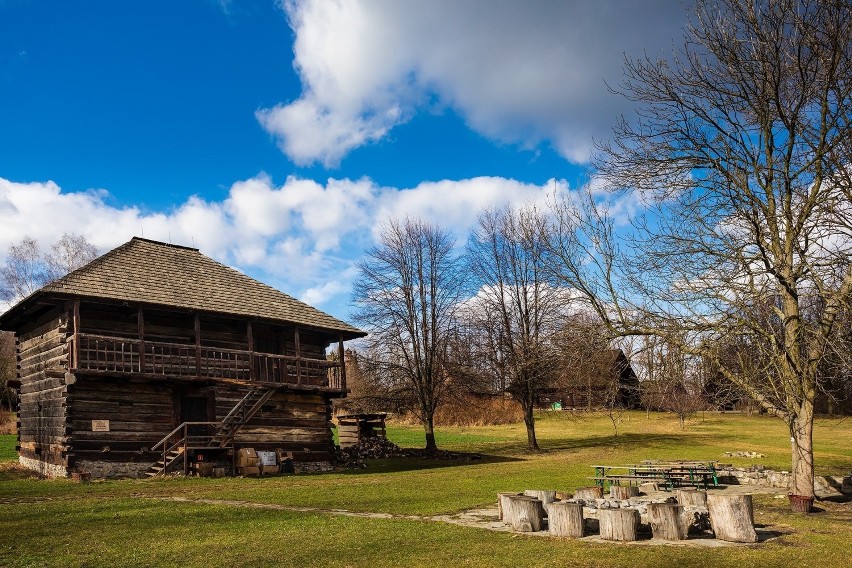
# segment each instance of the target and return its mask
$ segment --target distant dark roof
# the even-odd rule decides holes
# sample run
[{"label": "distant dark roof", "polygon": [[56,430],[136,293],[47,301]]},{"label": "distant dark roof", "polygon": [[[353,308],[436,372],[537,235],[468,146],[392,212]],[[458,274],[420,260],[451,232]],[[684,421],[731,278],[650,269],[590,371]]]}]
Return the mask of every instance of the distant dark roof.
[{"label": "distant dark roof", "polygon": [[198,249],[175,245],[136,237],[79,269],[44,287],[18,304],[0,318],[0,322],[36,296],[53,295],[123,301],[290,323],[340,333],[349,338],[364,336],[364,332],[292,297],[201,254]]}]

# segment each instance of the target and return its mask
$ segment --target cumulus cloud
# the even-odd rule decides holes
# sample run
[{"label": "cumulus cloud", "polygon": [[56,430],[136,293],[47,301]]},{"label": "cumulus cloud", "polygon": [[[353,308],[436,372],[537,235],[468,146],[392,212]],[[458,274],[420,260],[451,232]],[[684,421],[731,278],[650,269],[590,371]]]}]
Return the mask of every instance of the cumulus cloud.
[{"label": "cumulus cloud", "polygon": [[66,232],[80,233],[103,252],[137,236],[198,247],[204,253],[319,307],[333,300],[346,301],[361,252],[374,241],[385,219],[415,216],[440,224],[463,239],[484,206],[541,202],[556,189],[566,189],[566,182],[553,180],[540,186],[503,178],[486,177],[455,181],[428,182],[406,190],[379,186],[369,179],[328,179],[325,184],[292,176],[277,186],[266,174],[233,183],[224,201],[210,201],[195,196],[169,211],[147,212],[133,206],[117,207],[110,204],[107,191],[65,192],[54,182],[19,183],[0,178],[0,207],[4,221],[0,226],[0,265],[4,262],[9,245],[28,235],[47,248]]},{"label": "cumulus cloud", "polygon": [[629,112],[629,102],[608,92],[605,82],[618,85],[624,54],[666,56],[687,18],[683,5],[665,0],[637,2],[606,0],[567,3],[538,0],[515,2],[436,0],[429,2],[399,2],[395,0],[286,0],[281,3],[295,34],[294,66],[301,78],[303,89],[300,98],[256,112],[261,125],[278,139],[281,150],[299,165],[319,162],[332,166],[353,149],[380,139],[425,106],[451,107],[476,131],[492,139],[528,147],[548,142],[565,158],[578,163],[588,159],[594,137],[605,137],[619,112]]}]

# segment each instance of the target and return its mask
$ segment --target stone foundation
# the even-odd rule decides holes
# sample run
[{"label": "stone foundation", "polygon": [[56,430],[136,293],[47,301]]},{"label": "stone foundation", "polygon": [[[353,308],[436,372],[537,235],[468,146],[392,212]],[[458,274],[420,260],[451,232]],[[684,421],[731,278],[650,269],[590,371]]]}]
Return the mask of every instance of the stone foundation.
[{"label": "stone foundation", "polygon": [[143,477],[143,473],[151,466],[151,463],[145,462],[118,462],[94,460],[76,460],[74,467],[74,471],[86,472],[90,472],[92,479],[111,478],[139,478]]},{"label": "stone foundation", "polygon": [[[775,488],[789,490],[792,484],[792,473],[785,471],[777,471],[765,469],[759,466],[748,468],[722,468],[718,469],[719,481],[724,484],[751,485],[760,487]],[[815,476],[814,483],[816,496],[824,498],[852,494],[852,476]]]},{"label": "stone foundation", "polygon": [[317,461],[315,462],[294,462],[293,466],[296,474],[303,473],[323,473],[332,472],[334,469],[330,461]]},{"label": "stone foundation", "polygon": [[68,472],[66,467],[59,465],[49,464],[45,462],[21,456],[19,456],[19,463],[24,467],[48,478],[63,478],[68,477]]}]

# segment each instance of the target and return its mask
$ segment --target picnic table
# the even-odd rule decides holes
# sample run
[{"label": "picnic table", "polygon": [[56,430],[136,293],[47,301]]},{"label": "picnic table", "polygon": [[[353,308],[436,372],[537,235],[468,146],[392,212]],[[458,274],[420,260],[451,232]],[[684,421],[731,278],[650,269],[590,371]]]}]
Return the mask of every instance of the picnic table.
[{"label": "picnic table", "polygon": [[606,490],[608,485],[625,483],[629,485],[639,485],[652,482],[661,482],[666,490],[670,490],[676,487],[689,486],[706,489],[711,485],[718,486],[718,478],[715,462],[683,461],[664,461],[646,460],[638,464],[618,466],[608,465],[594,465],[595,473],[593,478],[596,484]]}]

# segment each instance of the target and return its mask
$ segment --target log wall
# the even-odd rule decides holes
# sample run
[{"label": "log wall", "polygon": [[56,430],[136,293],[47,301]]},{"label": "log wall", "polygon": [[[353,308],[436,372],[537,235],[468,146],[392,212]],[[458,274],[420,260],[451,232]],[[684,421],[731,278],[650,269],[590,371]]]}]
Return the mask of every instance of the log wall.
[{"label": "log wall", "polygon": [[47,475],[64,475],[67,470],[71,426],[66,412],[68,389],[66,378],[69,356],[67,340],[70,334],[69,312],[57,307],[30,324],[16,339],[16,348],[18,365],[17,374],[20,385],[18,389],[18,441],[19,455],[22,463]]},{"label": "log wall", "polygon": [[[175,407],[176,395],[174,385],[166,381],[154,382],[78,375],[77,382],[69,387],[70,395],[68,409],[72,438],[73,458],[72,463],[78,460],[101,460],[105,461],[152,462],[157,458],[148,450],[176,427],[177,413]],[[109,420],[109,431],[96,431],[93,427],[93,421]]]},{"label": "log wall", "polygon": [[[275,394],[250,421],[237,432],[234,442],[238,446],[251,447],[257,450],[274,450],[279,448],[292,453],[295,461],[330,461],[333,442],[331,427],[331,403],[327,396],[320,394],[281,391]],[[222,420],[248,391],[242,388],[217,387],[216,392],[216,420]]]}]

